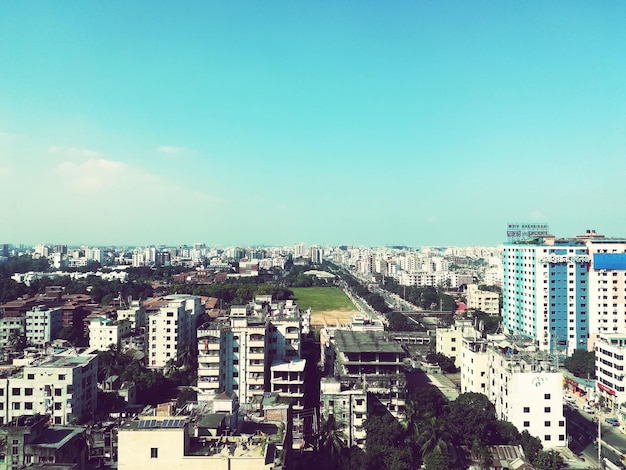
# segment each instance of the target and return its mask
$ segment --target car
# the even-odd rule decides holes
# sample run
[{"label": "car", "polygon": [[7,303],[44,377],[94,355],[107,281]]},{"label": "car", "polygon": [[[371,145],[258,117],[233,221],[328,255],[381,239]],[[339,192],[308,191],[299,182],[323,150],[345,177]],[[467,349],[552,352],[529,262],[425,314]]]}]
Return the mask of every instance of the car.
[{"label": "car", "polygon": [[583,407],[583,411],[584,411],[589,414],[594,414],[595,412],[593,408],[587,405]]},{"label": "car", "polygon": [[605,422],[613,426],[619,426],[619,421],[617,418],[611,417],[607,417],[605,420]]}]

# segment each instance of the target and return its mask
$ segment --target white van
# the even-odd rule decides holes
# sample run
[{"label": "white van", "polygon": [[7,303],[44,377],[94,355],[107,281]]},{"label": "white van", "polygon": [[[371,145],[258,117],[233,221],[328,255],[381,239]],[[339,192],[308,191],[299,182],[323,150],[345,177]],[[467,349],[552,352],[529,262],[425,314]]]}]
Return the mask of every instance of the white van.
[{"label": "white van", "polygon": [[595,412],[593,408],[588,405],[586,405],[583,407],[583,411],[587,412],[589,414],[594,414]]}]

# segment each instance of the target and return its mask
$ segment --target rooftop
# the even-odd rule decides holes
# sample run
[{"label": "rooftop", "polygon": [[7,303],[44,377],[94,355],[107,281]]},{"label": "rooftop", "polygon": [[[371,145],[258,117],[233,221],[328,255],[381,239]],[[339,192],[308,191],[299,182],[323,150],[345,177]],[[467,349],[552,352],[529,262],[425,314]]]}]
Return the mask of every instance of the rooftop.
[{"label": "rooftop", "polygon": [[365,331],[343,330],[336,330],[334,339],[337,349],[345,353],[382,352],[404,354],[403,347],[394,341],[390,340],[388,335],[380,331]]}]

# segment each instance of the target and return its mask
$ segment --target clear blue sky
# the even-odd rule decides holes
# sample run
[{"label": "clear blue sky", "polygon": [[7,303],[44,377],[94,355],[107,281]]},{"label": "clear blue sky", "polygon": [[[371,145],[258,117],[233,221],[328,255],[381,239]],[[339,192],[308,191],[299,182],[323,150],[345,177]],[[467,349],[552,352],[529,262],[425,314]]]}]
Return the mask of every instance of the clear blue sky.
[{"label": "clear blue sky", "polygon": [[591,228],[610,236],[626,236],[626,3],[614,1],[318,1],[182,2],[152,1],[78,2],[57,0],[32,2],[3,1],[0,33],[0,243],[171,244],[202,242],[215,245],[304,243],[374,245],[497,245],[505,240],[506,222],[547,222],[556,236],[571,236]]}]

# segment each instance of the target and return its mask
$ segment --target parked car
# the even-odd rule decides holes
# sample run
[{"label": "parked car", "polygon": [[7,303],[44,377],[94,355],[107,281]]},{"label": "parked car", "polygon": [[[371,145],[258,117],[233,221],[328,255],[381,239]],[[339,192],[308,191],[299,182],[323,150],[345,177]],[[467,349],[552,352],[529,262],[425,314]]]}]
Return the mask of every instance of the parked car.
[{"label": "parked car", "polygon": [[583,412],[584,411],[589,414],[594,414],[595,412],[595,410],[591,407],[587,405],[586,404],[583,408]]},{"label": "parked car", "polygon": [[604,420],[607,421],[605,422],[613,426],[619,426],[619,420],[616,418],[612,417],[608,417]]}]

